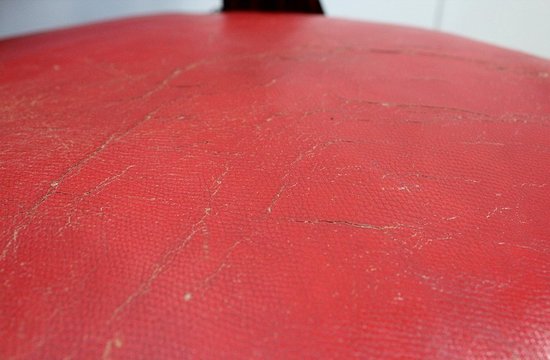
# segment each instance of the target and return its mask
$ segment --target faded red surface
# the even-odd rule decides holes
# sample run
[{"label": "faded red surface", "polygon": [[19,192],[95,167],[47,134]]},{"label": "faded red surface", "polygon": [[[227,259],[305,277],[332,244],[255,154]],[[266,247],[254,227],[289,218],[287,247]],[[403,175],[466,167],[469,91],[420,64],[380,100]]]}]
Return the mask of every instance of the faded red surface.
[{"label": "faded red surface", "polygon": [[466,357],[542,359],[550,353],[550,178],[550,62],[445,35],[412,29],[300,16],[235,14],[204,16],[171,15],[119,21],[0,42],[0,358],[114,358],[462,358]]}]

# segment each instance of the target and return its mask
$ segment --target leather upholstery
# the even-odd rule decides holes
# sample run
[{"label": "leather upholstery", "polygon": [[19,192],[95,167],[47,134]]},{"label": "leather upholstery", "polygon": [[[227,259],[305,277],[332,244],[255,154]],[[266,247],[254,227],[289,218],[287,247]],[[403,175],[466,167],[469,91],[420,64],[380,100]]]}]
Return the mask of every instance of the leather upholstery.
[{"label": "leather upholstery", "polygon": [[238,14],[205,16],[169,15],[129,19],[0,41],[0,359],[337,358],[435,358],[543,359],[550,355],[550,232],[549,228],[550,62],[452,36],[415,29],[329,19],[317,16]]}]

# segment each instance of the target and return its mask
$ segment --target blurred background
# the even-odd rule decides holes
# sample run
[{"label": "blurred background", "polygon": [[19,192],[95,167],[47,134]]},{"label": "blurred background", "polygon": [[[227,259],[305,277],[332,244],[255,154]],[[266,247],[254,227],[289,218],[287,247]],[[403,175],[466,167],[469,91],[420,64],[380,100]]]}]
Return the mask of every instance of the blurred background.
[{"label": "blurred background", "polygon": [[[407,25],[457,34],[501,46],[518,50],[550,59],[550,0],[320,0],[326,16]],[[223,0],[0,0],[0,38],[4,38],[57,28],[115,18],[163,12],[211,13],[221,10]]]}]

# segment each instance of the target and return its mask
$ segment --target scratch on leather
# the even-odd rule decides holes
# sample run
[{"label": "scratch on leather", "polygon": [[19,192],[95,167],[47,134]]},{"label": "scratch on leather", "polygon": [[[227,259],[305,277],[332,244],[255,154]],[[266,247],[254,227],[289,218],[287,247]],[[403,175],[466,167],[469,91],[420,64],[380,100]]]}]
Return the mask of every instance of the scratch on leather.
[{"label": "scratch on leather", "polygon": [[182,69],[178,68],[174,70],[164,79],[155,87],[147,92],[140,97],[143,99],[149,97],[165,88],[168,84],[176,78],[182,73]]},{"label": "scratch on leather", "polygon": [[155,87],[144,94],[140,97],[143,99],[147,98],[160,91],[167,87],[171,82],[184,72],[192,70],[207,62],[205,61],[199,61],[190,64],[186,66],[182,69],[183,68],[176,68]]},{"label": "scratch on leather", "polygon": [[111,339],[108,340],[104,348],[104,350],[101,359],[103,360],[107,360],[112,358],[111,355],[114,347],[115,348],[121,348],[123,344],[123,342],[120,336],[118,335],[117,335]]},{"label": "scratch on leather", "polygon": [[360,48],[342,47],[338,49],[347,50],[362,51],[376,54],[397,55],[405,55],[426,57],[435,58],[441,58],[447,60],[470,63],[479,65],[498,71],[516,73],[531,76],[548,77],[547,73],[543,72],[530,71],[519,67],[510,67],[487,60],[456,55],[452,54],[413,49],[408,49],[404,50],[400,49],[374,48]]},{"label": "scratch on leather", "polygon": [[[160,261],[154,266],[153,270],[146,280],[139,285],[136,291],[129,295],[124,302],[115,309],[108,323],[112,323],[132,302],[149,292],[151,287],[158,277],[161,274],[165,271],[175,258],[187,245],[194,237],[198,231],[204,227],[206,219],[211,213],[211,208],[205,208],[204,213],[198,221],[191,226],[191,229],[187,235],[173,247],[167,250],[162,256]],[[214,186],[210,191],[211,193],[209,203],[221,184],[223,179],[229,171],[229,167],[227,164],[224,171],[216,178]]]},{"label": "scratch on leather", "polygon": [[11,249],[17,250],[18,246],[17,242],[20,232],[29,226],[41,205],[57,192],[61,184],[68,178],[79,173],[86,164],[95,158],[107,148],[112,143],[121,139],[145,122],[149,121],[157,112],[160,108],[157,108],[148,113],[141,119],[128,128],[124,132],[117,134],[111,134],[107,139],[91,152],[81,159],[67,168],[67,170],[58,178],[50,183],[51,185],[47,192],[25,212],[25,218],[23,222],[15,228],[10,239],[0,255],[0,261],[4,260]]},{"label": "scratch on leather", "polygon": [[188,244],[203,225],[206,218],[210,213],[209,211],[205,211],[204,215],[196,223],[192,225],[190,232],[174,247],[168,250],[162,257],[161,261],[155,265],[153,270],[146,280],[140,284],[136,291],[129,295],[124,302],[117,307],[113,312],[112,316],[108,322],[111,323],[135,300],[149,292],[152,285],[158,277],[172,262],[177,254]]},{"label": "scratch on leather", "polygon": [[297,185],[296,183],[291,185],[287,181],[287,180],[296,164],[300,163],[304,158],[312,156],[317,150],[319,148],[323,149],[331,145],[338,143],[352,143],[353,141],[339,139],[319,143],[313,146],[309,149],[301,153],[289,164],[289,168],[288,172],[283,175],[281,179],[281,184],[279,188],[272,198],[269,205],[266,209],[266,213],[271,213],[274,206],[280,198],[283,193],[287,190]]},{"label": "scratch on leather", "polygon": [[436,105],[420,104],[398,103],[379,101],[364,99],[352,99],[340,97],[344,102],[344,104],[356,103],[360,104],[361,103],[372,105],[376,105],[384,107],[407,108],[417,108],[437,110],[443,111],[456,112],[460,112],[475,115],[486,118],[491,118],[491,116],[485,113],[459,108],[443,106]]},{"label": "scratch on leather", "polygon": [[122,176],[130,169],[136,166],[134,165],[130,165],[120,172],[103,180],[96,186],[94,188],[83,193],[83,195],[79,197],[79,199],[83,199],[85,197],[98,193],[104,188],[116,180],[117,180]]},{"label": "scratch on leather", "polygon": [[[289,188],[291,188],[297,185],[297,184],[288,185],[285,183],[283,183],[273,197],[269,205],[266,210],[267,213],[271,213],[274,206],[280,198],[283,193]],[[288,176],[289,174],[290,173],[286,173],[281,180],[284,182]]]},{"label": "scratch on leather", "polygon": [[236,247],[240,245],[243,241],[238,239],[234,244],[230,246],[226,252],[217,268],[207,276],[204,279],[202,283],[202,295],[206,291],[210,284],[220,273],[224,269],[230,267],[228,260],[234,251]]},{"label": "scratch on leather", "polygon": [[494,207],[496,208],[488,212],[488,213],[486,216],[487,220],[488,219],[494,215],[498,212],[500,215],[503,211],[508,210],[512,210],[512,208],[510,207]]},{"label": "scratch on leather", "polygon": [[394,229],[398,229],[406,226],[402,224],[384,225],[374,225],[366,223],[360,223],[343,220],[335,220],[319,219],[309,220],[291,219],[291,221],[300,223],[311,224],[317,224],[322,223],[339,225],[348,226],[365,229],[370,229],[382,231],[390,230]]},{"label": "scratch on leather", "polygon": [[216,178],[214,182],[213,191],[211,194],[211,198],[215,196],[218,192],[225,177],[228,173],[230,169],[228,164],[224,164],[225,170]]},{"label": "scratch on leather", "polygon": [[120,172],[103,180],[96,186],[92,189],[85,192],[80,196],[74,199],[71,205],[73,206],[67,218],[65,225],[58,230],[58,235],[64,230],[71,225],[72,219],[76,210],[74,206],[76,202],[80,202],[81,201],[88,196],[96,194],[113,182],[115,181],[125,174],[131,168],[135,167],[135,165],[130,165]]}]

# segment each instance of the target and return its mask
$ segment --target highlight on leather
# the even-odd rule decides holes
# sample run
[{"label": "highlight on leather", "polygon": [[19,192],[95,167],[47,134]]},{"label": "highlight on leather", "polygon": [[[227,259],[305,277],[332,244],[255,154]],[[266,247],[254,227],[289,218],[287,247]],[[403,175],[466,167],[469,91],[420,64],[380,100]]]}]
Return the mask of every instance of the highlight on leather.
[{"label": "highlight on leather", "polygon": [[549,226],[550,61],[451,36],[412,28],[329,19],[320,16],[244,13],[201,16],[172,15],[132,18],[0,41],[0,359],[297,359],[310,358],[371,359],[544,359],[550,348]]}]

